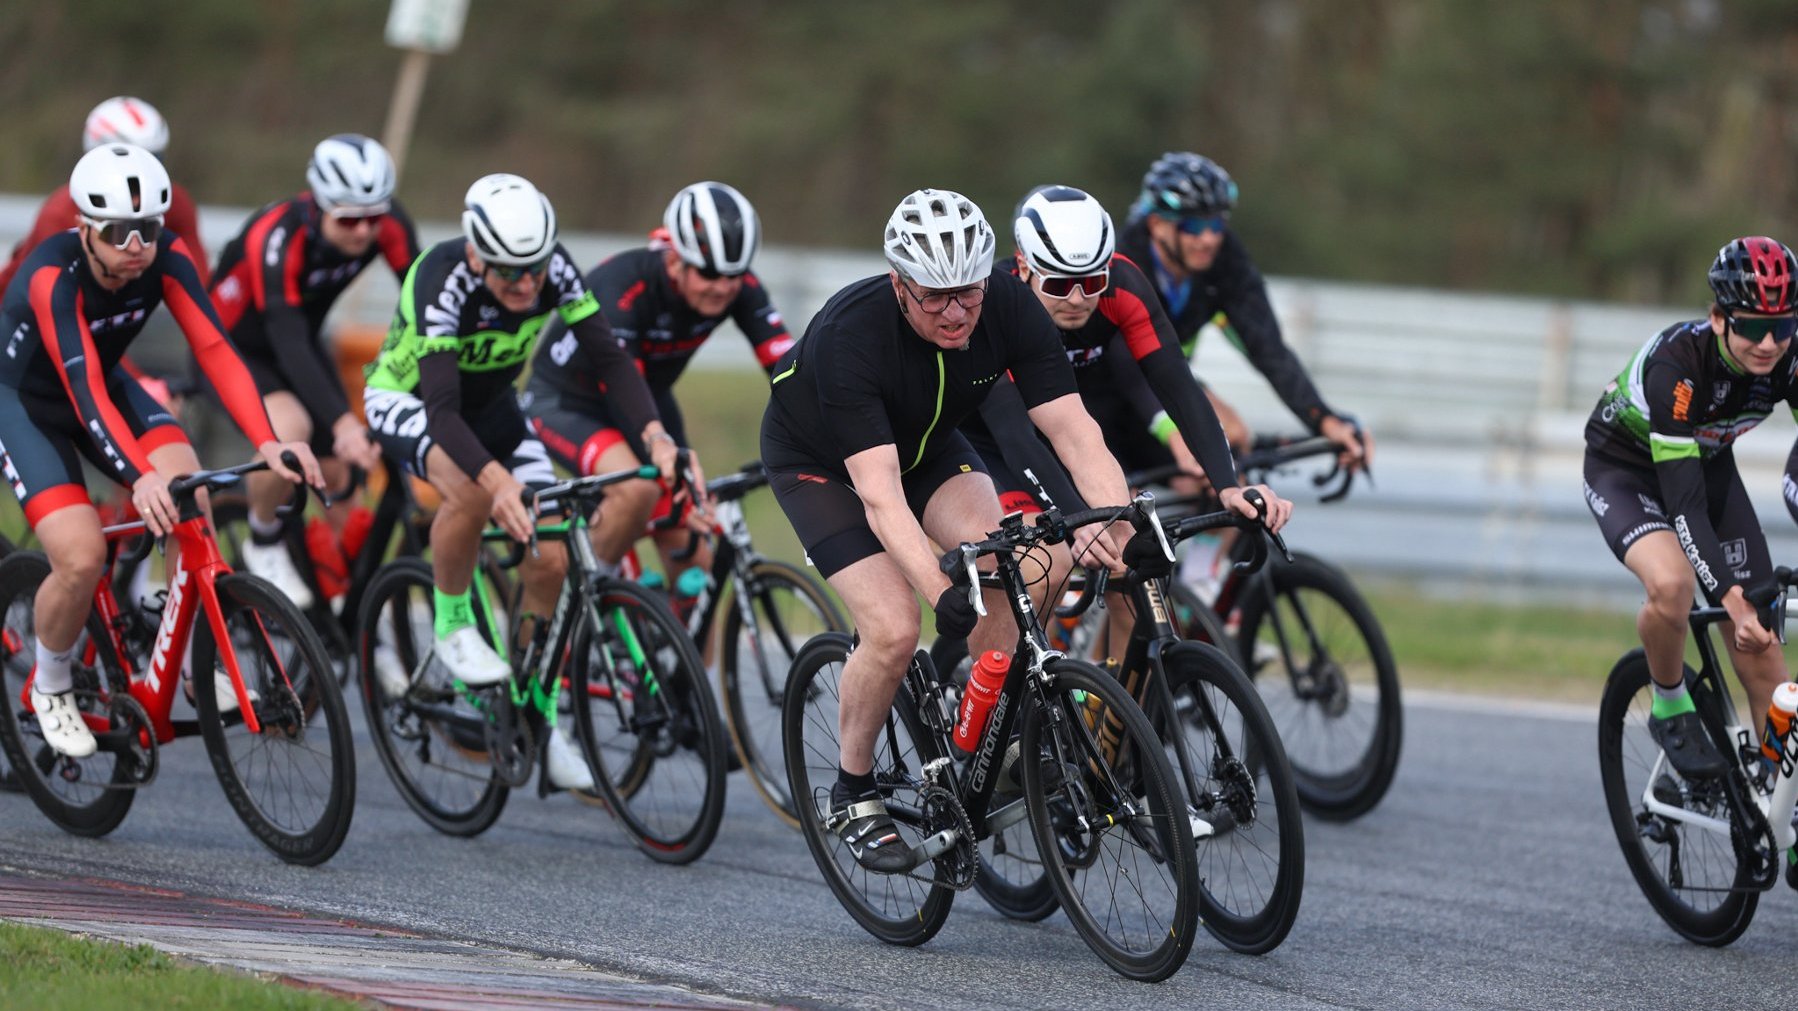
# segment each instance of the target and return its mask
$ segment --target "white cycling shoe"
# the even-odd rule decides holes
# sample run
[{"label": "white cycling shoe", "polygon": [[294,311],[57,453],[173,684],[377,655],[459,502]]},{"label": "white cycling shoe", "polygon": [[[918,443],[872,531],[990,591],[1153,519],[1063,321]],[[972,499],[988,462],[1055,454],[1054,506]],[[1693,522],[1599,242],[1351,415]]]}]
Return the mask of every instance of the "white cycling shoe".
[{"label": "white cycling shoe", "polygon": [[314,601],[312,590],[296,567],[286,544],[261,545],[247,539],[242,546],[242,558],[245,568],[251,573],[270,582],[300,610],[308,609]]},{"label": "white cycling shoe", "polygon": [[[215,667],[214,673],[215,697],[220,714],[235,712],[240,708],[236,692],[229,676],[224,669]],[[194,694],[191,673],[184,668],[182,672],[183,688],[189,702],[194,703]],[[254,687],[246,685],[246,691],[253,705],[261,700],[259,693]]]},{"label": "white cycling shoe", "polygon": [[551,784],[561,789],[590,792],[596,787],[591,770],[584,757],[577,748],[559,728],[551,731],[546,747],[548,776]]},{"label": "white cycling shoe", "polygon": [[498,655],[474,626],[463,626],[447,636],[435,639],[436,655],[451,675],[468,687],[478,688],[499,684],[510,678],[512,672],[508,663]]},{"label": "white cycling shoe", "polygon": [[384,696],[391,700],[400,699],[406,695],[410,687],[410,676],[399,656],[392,647],[383,644],[376,646],[373,652],[372,665],[375,676]]},{"label": "white cycling shoe", "polygon": [[44,741],[59,754],[74,758],[83,758],[93,755],[97,749],[97,741],[75,704],[73,690],[50,694],[41,693],[34,686],[29,693],[32,707],[37,716],[39,728]]}]

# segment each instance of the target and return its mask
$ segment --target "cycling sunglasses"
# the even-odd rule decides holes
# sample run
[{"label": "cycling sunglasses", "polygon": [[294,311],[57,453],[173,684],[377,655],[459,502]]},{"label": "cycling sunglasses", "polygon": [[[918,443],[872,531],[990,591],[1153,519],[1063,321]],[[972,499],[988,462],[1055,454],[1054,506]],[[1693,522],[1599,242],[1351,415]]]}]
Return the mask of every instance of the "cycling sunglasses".
[{"label": "cycling sunglasses", "polygon": [[725,273],[708,266],[699,266],[688,263],[687,268],[706,281],[714,281],[724,278],[734,279],[743,277],[743,273]]},{"label": "cycling sunglasses", "polygon": [[504,282],[510,283],[518,281],[527,275],[539,277],[546,271],[551,257],[547,256],[531,264],[517,265],[507,265],[491,263],[486,263],[486,269],[492,272]]},{"label": "cycling sunglasses", "polygon": [[1793,339],[1798,333],[1798,317],[1792,316],[1762,317],[1744,318],[1729,316],[1728,320],[1731,327],[1736,333],[1751,343],[1756,344],[1761,343],[1767,336],[1772,336],[1775,342],[1783,344]]},{"label": "cycling sunglasses", "polygon": [[1066,276],[1040,275],[1040,289],[1043,295],[1057,299],[1070,299],[1078,288],[1089,299],[1100,297],[1109,285],[1109,270],[1082,276]]},{"label": "cycling sunglasses", "polygon": [[1209,231],[1213,231],[1221,233],[1227,228],[1228,220],[1228,214],[1220,214],[1209,217],[1186,217],[1179,219],[1178,228],[1181,233],[1196,236],[1202,235]]},{"label": "cycling sunglasses", "polygon": [[160,215],[145,218],[102,220],[83,217],[85,223],[96,230],[102,240],[121,250],[127,247],[134,234],[145,247],[157,243],[164,228],[164,218]]},{"label": "cycling sunglasses", "polygon": [[343,227],[352,229],[360,227],[366,227],[378,229],[382,224],[387,212],[380,210],[359,213],[353,210],[335,210],[327,212],[327,216]]}]

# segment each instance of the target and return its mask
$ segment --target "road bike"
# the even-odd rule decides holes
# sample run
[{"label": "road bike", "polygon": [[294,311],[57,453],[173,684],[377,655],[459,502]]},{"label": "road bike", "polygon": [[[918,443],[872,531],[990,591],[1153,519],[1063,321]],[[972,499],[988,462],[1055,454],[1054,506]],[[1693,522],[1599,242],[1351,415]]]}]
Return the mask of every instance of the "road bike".
[{"label": "road bike", "polygon": [[[350,722],[323,646],[307,621],[271,584],[226,565],[196,497],[200,491],[233,488],[244,474],[266,467],[260,462],[178,478],[168,485],[180,513],[173,535],[180,557],[159,613],[119,604],[111,579],[101,578],[75,654],[76,702],[98,743],[98,751],[82,759],[59,754],[44,741],[27,691],[36,670],[35,597],[51,570],[47,558],[37,551],[16,551],[0,562],[0,698],[0,744],[33,801],[50,820],[72,834],[102,837],[122,823],[139,789],[156,780],[161,747],[180,736],[201,735],[228,802],[255,837],[284,861],[305,865],[323,863],[340,849],[350,826],[355,794],[355,769]],[[105,527],[109,572],[122,544],[136,543],[127,562],[140,564],[152,545],[141,520]],[[174,719],[171,714],[191,636],[191,691],[196,719]],[[236,705],[220,704],[220,684],[229,684]]]}]

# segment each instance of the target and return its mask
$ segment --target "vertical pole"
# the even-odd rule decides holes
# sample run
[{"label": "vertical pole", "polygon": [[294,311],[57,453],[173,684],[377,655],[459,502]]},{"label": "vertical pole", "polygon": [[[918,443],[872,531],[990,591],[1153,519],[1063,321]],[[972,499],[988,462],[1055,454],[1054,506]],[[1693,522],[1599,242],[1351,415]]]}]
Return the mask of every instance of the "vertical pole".
[{"label": "vertical pole", "polygon": [[410,136],[413,130],[429,65],[430,54],[423,50],[411,49],[402,64],[390,107],[383,136],[383,143],[395,162],[396,176],[403,172]]}]

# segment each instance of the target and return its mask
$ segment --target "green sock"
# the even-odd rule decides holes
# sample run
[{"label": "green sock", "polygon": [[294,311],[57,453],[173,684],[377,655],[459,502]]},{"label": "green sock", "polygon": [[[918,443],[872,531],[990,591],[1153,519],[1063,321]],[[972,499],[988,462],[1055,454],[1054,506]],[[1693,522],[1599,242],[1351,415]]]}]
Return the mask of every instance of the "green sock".
[{"label": "green sock", "polygon": [[1668,689],[1654,682],[1654,698],[1651,709],[1651,715],[1658,719],[1668,719],[1696,710],[1689,691],[1683,682],[1676,688]]},{"label": "green sock", "polygon": [[459,594],[449,594],[439,589],[434,588],[435,618],[435,634],[438,639],[445,638],[458,629],[471,626],[475,623],[470,592],[466,590]]}]

